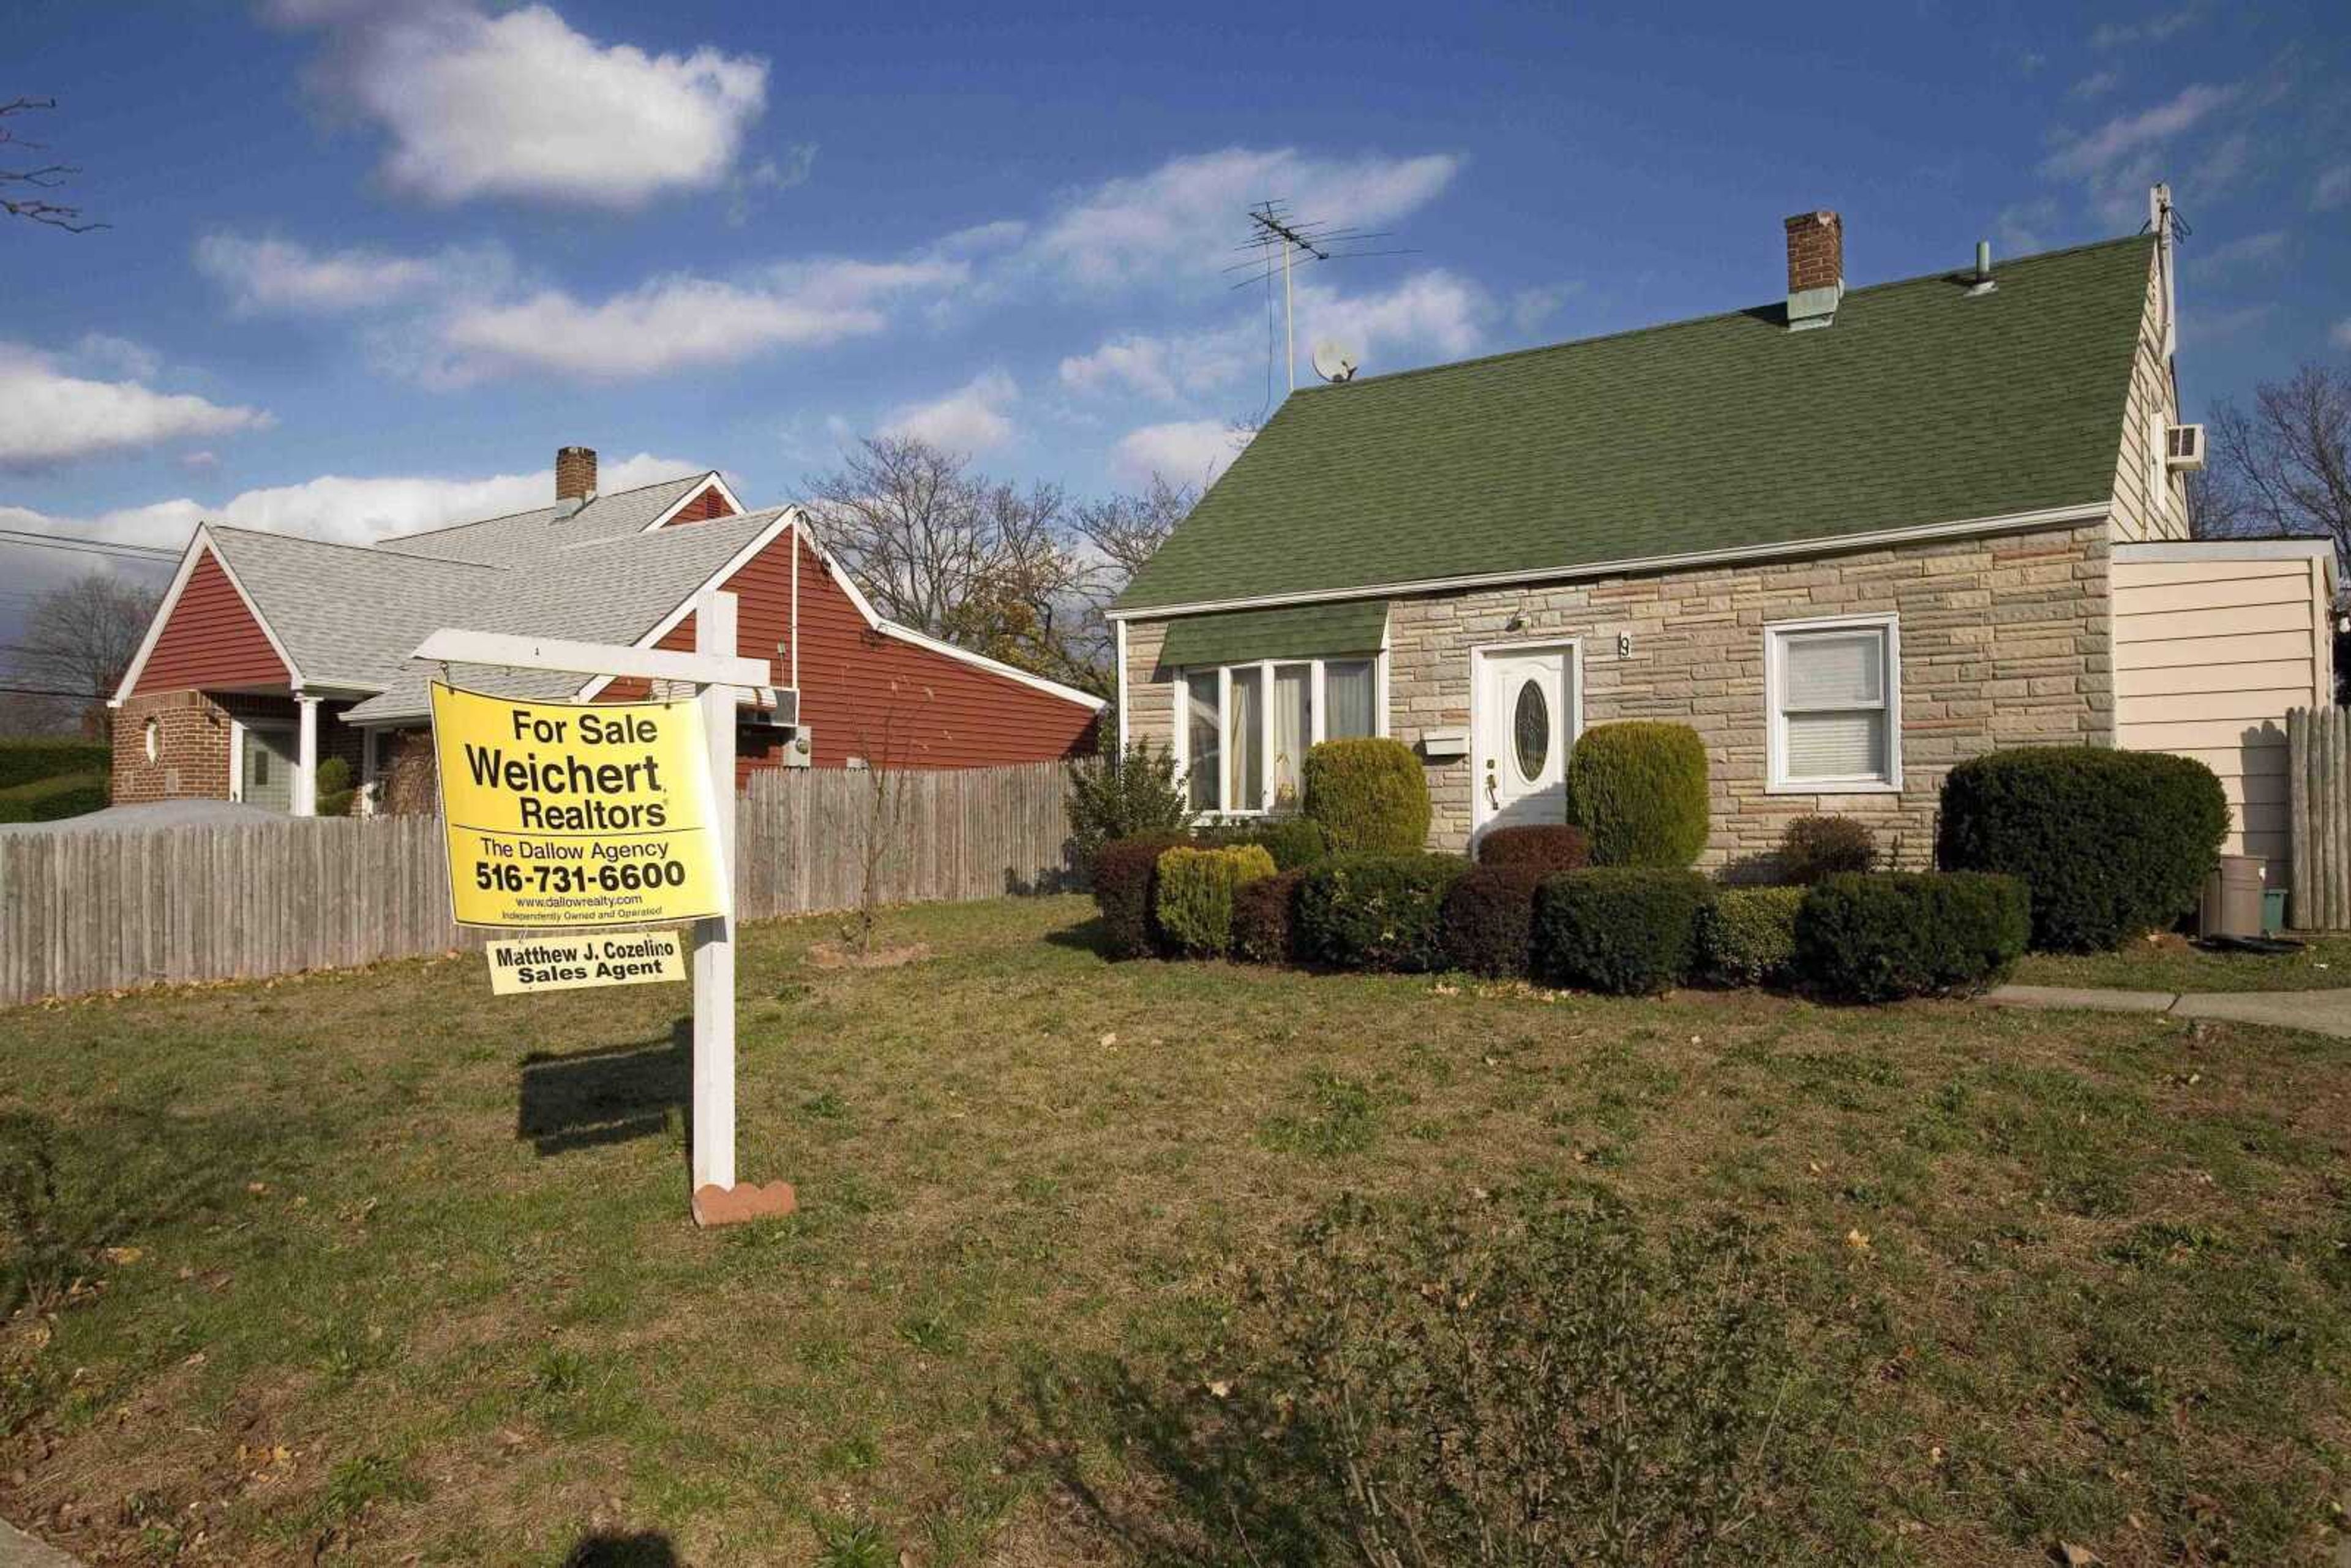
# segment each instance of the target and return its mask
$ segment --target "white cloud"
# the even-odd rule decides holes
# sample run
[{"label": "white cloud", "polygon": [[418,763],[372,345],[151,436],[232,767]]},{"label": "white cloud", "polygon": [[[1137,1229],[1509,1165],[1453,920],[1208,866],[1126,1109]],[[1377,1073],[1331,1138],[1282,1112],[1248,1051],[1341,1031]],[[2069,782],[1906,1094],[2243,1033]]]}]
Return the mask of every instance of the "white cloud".
[{"label": "white cloud", "polygon": [[429,381],[459,383],[517,369],[540,370],[604,381],[734,363],[778,348],[812,347],[881,331],[887,323],[886,306],[893,297],[951,287],[967,276],[962,263],[934,259],[900,262],[823,261],[784,265],[738,283],[679,274],[652,279],[629,291],[590,303],[552,288],[517,301],[463,305],[437,324],[436,338],[444,357],[419,371]]},{"label": "white cloud", "polygon": [[2333,326],[2330,336],[2334,343],[2338,347],[2351,350],[2351,318],[2346,318]]},{"label": "white cloud", "polygon": [[[78,517],[45,515],[29,509],[0,506],[0,526],[29,528],[128,543],[179,549],[202,520],[345,543],[367,543],[389,534],[410,532],[545,506],[553,498],[552,467],[533,473],[496,475],[472,479],[419,476],[322,476],[297,484],[246,490],[215,505],[181,497]],[[702,470],[697,465],[642,453],[601,466],[600,486],[609,493]]]},{"label": "white cloud", "polygon": [[1109,339],[1087,355],[1065,357],[1058,367],[1061,382],[1074,392],[1092,394],[1123,392],[1168,402],[1205,393],[1233,382],[1264,357],[1267,338],[1261,322],[1245,321],[1227,329],[1166,336],[1130,333]]},{"label": "white cloud", "polygon": [[215,232],[199,238],[193,254],[196,268],[229,294],[233,308],[243,313],[279,312],[327,314],[378,308],[432,289],[488,288],[510,276],[513,264],[501,246],[450,247],[431,256],[402,256],[363,246],[323,253],[282,238]]},{"label": "white cloud", "polygon": [[1113,467],[1123,483],[1145,485],[1155,475],[1175,485],[1205,485],[1212,481],[1247,443],[1252,433],[1236,430],[1218,420],[1194,420],[1146,425],[1130,432],[1117,443],[1112,456]]},{"label": "white cloud", "polygon": [[178,440],[266,427],[273,422],[269,414],[248,407],[219,405],[193,394],[159,392],[138,380],[102,382],[64,374],[49,356],[24,345],[0,341],[0,407],[9,412],[0,422],[0,469],[40,468],[110,453],[154,446]]},{"label": "white cloud", "polygon": [[2109,173],[2130,156],[2158,146],[2198,123],[2212,111],[2231,102],[2241,89],[2234,85],[2214,86],[2195,83],[2161,104],[2137,114],[2118,116],[2092,131],[2068,141],[2042,163],[2043,172],[2055,176],[2092,178]]},{"label": "white cloud", "polygon": [[2101,97],[2114,89],[2120,83],[2121,74],[2115,68],[2102,68],[2074,82],[2069,90],[2071,96],[2080,99],[2089,99]]},{"label": "white cloud", "polygon": [[1522,287],[1512,296],[1510,313],[1512,325],[1520,335],[1532,335],[1541,329],[1573,298],[1582,293],[1585,286],[1579,279],[1556,284]]},{"label": "white cloud", "polygon": [[2283,256],[2289,237],[2285,230],[2268,230],[2247,235],[2202,249],[2189,251],[2188,270],[2197,277],[2210,277],[2244,267],[2267,266]]},{"label": "white cloud", "polygon": [[2060,220],[2060,207],[2053,199],[2045,197],[2004,207],[1994,220],[1993,234],[2004,251],[2022,255],[2043,249],[2047,230]]},{"label": "white cloud", "polygon": [[466,0],[423,0],[399,5],[330,0],[280,0],[274,10],[285,23],[327,28],[326,52],[311,83],[329,111],[375,122],[390,137],[381,171],[392,186],[442,204],[482,197],[522,197],[612,208],[632,208],[665,191],[717,188],[737,162],[748,128],[765,111],[768,62],[701,46],[689,53],[653,53],[631,44],[603,44],[575,30],[547,4],[528,5],[491,16]]},{"label": "white cloud", "polygon": [[2312,206],[2318,210],[2330,210],[2351,203],[2351,163],[2345,163],[2322,172],[2315,180],[2313,189]]},{"label": "white cloud", "polygon": [[1458,359],[1477,352],[1495,307],[1477,284],[1440,268],[1416,273],[1387,291],[1351,296],[1319,287],[1301,290],[1299,341],[1301,361],[1311,344],[1328,337],[1356,350],[1364,373],[1373,374],[1434,359]]},{"label": "white cloud", "polygon": [[2090,43],[2094,48],[2109,49],[2141,43],[2158,43],[2168,39],[2197,20],[2197,9],[2193,5],[2170,11],[2153,14],[2135,23],[2109,23],[2099,26],[2091,33]]},{"label": "white cloud", "polygon": [[1243,233],[1245,209],[1271,193],[1280,194],[1301,218],[1360,226],[1398,219],[1439,195],[1461,165],[1461,158],[1442,153],[1399,159],[1371,156],[1343,161],[1311,157],[1292,149],[1233,149],[1172,159],[1147,173],[1108,181],[1067,200],[1037,235],[1031,247],[1035,258],[1085,284],[1103,286],[1165,276],[1214,276],[1231,257],[1230,247]]},{"label": "white cloud", "polygon": [[1013,437],[1014,424],[1003,410],[1019,397],[1017,382],[1001,370],[991,370],[939,400],[899,407],[881,426],[884,435],[914,437],[949,453],[974,455],[1001,445]]},{"label": "white cloud", "polygon": [[78,361],[134,382],[152,381],[162,371],[162,359],[155,350],[131,339],[98,331],[86,332],[75,344],[72,356]]},{"label": "white cloud", "polygon": [[2273,306],[2268,302],[2232,309],[2214,311],[2189,310],[2182,313],[2179,325],[2182,340],[2199,345],[2230,340],[2262,325],[2273,314]]}]

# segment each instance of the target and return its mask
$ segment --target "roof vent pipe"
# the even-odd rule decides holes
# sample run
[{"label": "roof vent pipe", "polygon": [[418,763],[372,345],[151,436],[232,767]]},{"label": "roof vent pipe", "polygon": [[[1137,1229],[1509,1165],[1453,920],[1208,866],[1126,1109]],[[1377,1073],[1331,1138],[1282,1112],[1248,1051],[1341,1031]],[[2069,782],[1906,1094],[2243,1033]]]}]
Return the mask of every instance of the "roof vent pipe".
[{"label": "roof vent pipe", "polygon": [[1994,291],[1997,286],[1992,275],[1991,245],[1989,240],[1978,240],[1972,280],[1968,292],[1969,297],[1976,297]]}]

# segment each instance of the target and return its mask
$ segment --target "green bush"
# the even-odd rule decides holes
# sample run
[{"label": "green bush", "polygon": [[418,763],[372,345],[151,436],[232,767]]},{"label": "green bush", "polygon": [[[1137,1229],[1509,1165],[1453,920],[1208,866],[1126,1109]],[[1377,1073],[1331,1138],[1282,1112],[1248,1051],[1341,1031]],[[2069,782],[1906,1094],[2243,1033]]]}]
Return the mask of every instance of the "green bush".
[{"label": "green bush", "polygon": [[1826,997],[1861,1002],[1973,992],[2002,977],[2024,951],[2031,927],[2029,895],[2022,880],[1991,873],[1840,874],[1828,877],[1804,894],[1796,921],[1796,970],[1806,982]]},{"label": "green bush", "polygon": [[106,744],[59,737],[28,737],[0,740],[0,791],[60,776],[103,775],[110,767],[110,751]]},{"label": "green bush", "polygon": [[1220,847],[1254,844],[1264,848],[1272,857],[1279,870],[1302,869],[1322,859],[1327,852],[1321,826],[1310,818],[1293,814],[1272,817],[1260,821],[1208,826],[1196,830],[1195,838],[1205,846]]},{"label": "green bush", "polygon": [[1546,877],[1537,893],[1531,948],[1536,976],[1553,983],[1616,995],[1655,995],[1687,979],[1694,965],[1697,918],[1709,898],[1710,883],[1694,873],[1661,867],[1603,867]]},{"label": "green bush", "polygon": [[1593,865],[1681,869],[1692,865],[1708,842],[1709,818],[1707,754],[1701,737],[1688,726],[1654,721],[1624,721],[1586,729],[1571,752],[1565,772],[1569,818],[1587,831]]},{"label": "green bush", "polygon": [[1107,841],[1096,852],[1092,867],[1092,891],[1102,917],[1104,952],[1113,959],[1148,956],[1164,949],[1164,937],[1153,912],[1157,861],[1165,851],[1189,843],[1180,833],[1155,833]]},{"label": "green bush", "polygon": [[1580,869],[1591,862],[1590,837],[1580,828],[1558,823],[1491,828],[1477,841],[1477,862],[1482,866],[1528,866],[1555,873]]},{"label": "green bush", "polygon": [[0,791],[0,823],[55,821],[86,814],[106,808],[110,802],[108,776],[102,772],[47,777]]},{"label": "green bush", "polygon": [[1158,857],[1153,898],[1160,929],[1171,946],[1192,956],[1221,956],[1232,948],[1235,894],[1243,886],[1276,874],[1273,858],[1261,845],[1245,845],[1222,848],[1169,848]]},{"label": "green bush", "polygon": [[1111,841],[1152,833],[1181,832],[1191,821],[1191,812],[1175,776],[1175,760],[1171,750],[1137,741],[1122,755],[1112,746],[1096,760],[1071,764],[1068,811],[1080,864],[1091,864],[1102,846]]},{"label": "green bush", "polygon": [[1336,855],[1309,871],[1299,890],[1294,916],[1294,945],[1302,956],[1352,969],[1414,972],[1439,969],[1447,963],[1440,915],[1446,892],[1468,867],[1459,856],[1425,853]]},{"label": "green bush", "polygon": [[1540,883],[1552,872],[1539,863],[1480,863],[1458,879],[1447,892],[1442,909],[1443,932],[1449,963],[1454,967],[1489,977],[1519,977],[1528,974],[1534,902]]},{"label": "green bush", "polygon": [[1997,751],[1958,765],[1943,783],[1937,860],[1947,870],[2003,873],[2023,878],[2031,889],[2033,946],[2046,950],[2082,952],[2112,950],[2126,940],[2168,925],[2193,908],[2230,828],[2230,810],[2217,776],[2201,762],[2166,754],[2070,746]]},{"label": "green bush", "polygon": [[1782,835],[1779,854],[1780,869],[1786,883],[1806,887],[1833,873],[1870,872],[1876,869],[1878,852],[1875,833],[1867,824],[1848,816],[1810,815],[1793,821]]},{"label": "green bush", "polygon": [[350,814],[356,794],[352,780],[353,770],[347,760],[339,757],[329,757],[318,765],[315,785],[317,815],[341,818]]},{"label": "green bush", "polygon": [[1358,737],[1322,742],[1309,748],[1304,764],[1305,814],[1319,824],[1330,853],[1409,854],[1424,849],[1431,821],[1431,807],[1422,765],[1413,751],[1400,741],[1384,737]]},{"label": "green bush", "polygon": [[1302,870],[1289,870],[1245,884],[1235,893],[1232,919],[1233,949],[1239,957],[1260,964],[1283,964],[1293,956],[1293,919],[1299,889],[1308,873]]},{"label": "green bush", "polygon": [[1715,984],[1740,987],[1782,983],[1791,977],[1795,950],[1795,924],[1805,890],[1790,886],[1719,889],[1698,918],[1699,973]]}]

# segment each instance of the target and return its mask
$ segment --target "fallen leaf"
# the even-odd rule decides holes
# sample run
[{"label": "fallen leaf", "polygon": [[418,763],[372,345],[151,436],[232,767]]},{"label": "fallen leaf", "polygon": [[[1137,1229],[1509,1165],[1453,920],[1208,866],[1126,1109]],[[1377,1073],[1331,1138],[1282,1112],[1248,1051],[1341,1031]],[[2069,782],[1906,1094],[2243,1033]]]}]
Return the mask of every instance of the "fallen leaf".
[{"label": "fallen leaf", "polygon": [[1871,1239],[1866,1233],[1857,1228],[1849,1229],[1844,1239],[1846,1246],[1854,1251],[1866,1253],[1871,1249]]},{"label": "fallen leaf", "polygon": [[2103,1563],[2103,1560],[2087,1548],[2070,1542],[2061,1542],[2059,1549],[2062,1559],[2068,1568],[2090,1568],[2094,1565]]}]

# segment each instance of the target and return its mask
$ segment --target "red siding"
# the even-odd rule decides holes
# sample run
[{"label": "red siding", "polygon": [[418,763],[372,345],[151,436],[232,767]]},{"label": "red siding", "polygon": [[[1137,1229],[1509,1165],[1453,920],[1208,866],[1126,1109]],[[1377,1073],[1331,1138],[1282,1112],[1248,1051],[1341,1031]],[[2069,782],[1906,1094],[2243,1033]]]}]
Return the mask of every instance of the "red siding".
[{"label": "red siding", "polygon": [[725,495],[716,485],[705,486],[701,493],[685,503],[682,508],[662,526],[668,527],[709,520],[735,515],[735,508],[729,505]]},{"label": "red siding", "polygon": [[[800,714],[814,732],[816,767],[841,767],[850,756],[883,758],[911,768],[987,767],[1082,755],[1092,747],[1093,710],[957,659],[871,630],[811,549],[800,560]],[[778,684],[789,684],[791,611],[791,550],[799,539],[796,529],[783,535],[723,585],[738,595],[738,653],[769,659]],[[665,649],[691,651],[695,620],[690,614],[658,643]],[[613,701],[644,696],[644,684],[614,682],[603,695]],[[740,758],[737,778],[778,759],[770,755]]]},{"label": "red siding", "polygon": [[146,664],[141,668],[134,690],[139,694],[183,688],[290,685],[291,675],[209,549],[196,563]]}]

